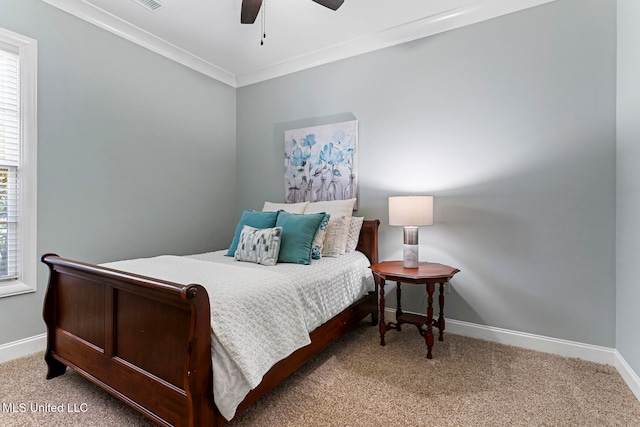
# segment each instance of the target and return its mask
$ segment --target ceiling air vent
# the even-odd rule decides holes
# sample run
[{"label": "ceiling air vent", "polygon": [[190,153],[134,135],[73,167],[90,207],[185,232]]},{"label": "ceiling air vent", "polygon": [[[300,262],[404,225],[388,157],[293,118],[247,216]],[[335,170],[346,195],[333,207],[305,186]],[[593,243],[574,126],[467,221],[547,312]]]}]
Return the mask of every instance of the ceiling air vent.
[{"label": "ceiling air vent", "polygon": [[156,0],[132,0],[132,1],[148,10],[152,12],[156,12],[157,11],[163,7],[163,5],[160,1]]}]

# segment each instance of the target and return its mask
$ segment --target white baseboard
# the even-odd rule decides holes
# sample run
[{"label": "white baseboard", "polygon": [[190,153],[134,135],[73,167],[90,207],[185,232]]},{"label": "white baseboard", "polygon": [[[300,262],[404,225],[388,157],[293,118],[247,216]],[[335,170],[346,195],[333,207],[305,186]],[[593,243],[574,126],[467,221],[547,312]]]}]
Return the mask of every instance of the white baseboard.
[{"label": "white baseboard", "polygon": [[471,323],[454,320],[446,320],[446,330],[451,333],[519,347],[572,358],[577,358],[598,363],[610,365],[615,365],[615,349],[533,334],[479,325]]},{"label": "white baseboard", "polygon": [[640,378],[633,370],[623,357],[622,357],[617,350],[615,353],[615,367],[629,387],[638,400],[640,400]]},{"label": "white baseboard", "polygon": [[41,334],[9,343],[0,345],[0,363],[27,356],[40,351],[44,351],[46,347],[46,333]]},{"label": "white baseboard", "polygon": [[[576,342],[522,332],[487,326],[445,318],[445,331],[450,333],[484,340],[558,355],[566,357],[578,358],[593,362],[615,366],[617,353],[615,349]],[[391,309],[385,309],[385,321],[395,321],[395,311]]]},{"label": "white baseboard", "polygon": [[[574,357],[590,361],[614,366],[627,384],[638,400],[640,400],[640,378],[628,364],[618,351],[614,349],[575,342],[515,331],[481,325],[446,318],[446,332],[469,337],[500,343],[568,357]],[[44,351],[46,347],[46,333],[6,344],[0,345],[0,363],[26,356],[40,351]],[[385,321],[395,321],[395,311],[391,309],[385,309]]]},{"label": "white baseboard", "polygon": [[[617,350],[610,348],[586,344],[565,340],[482,325],[445,318],[446,327],[445,331],[450,333],[529,349],[567,357],[577,358],[598,363],[610,365],[615,367],[636,397],[640,401],[640,378],[627,363]],[[395,309],[385,309],[385,321],[395,321]]]}]

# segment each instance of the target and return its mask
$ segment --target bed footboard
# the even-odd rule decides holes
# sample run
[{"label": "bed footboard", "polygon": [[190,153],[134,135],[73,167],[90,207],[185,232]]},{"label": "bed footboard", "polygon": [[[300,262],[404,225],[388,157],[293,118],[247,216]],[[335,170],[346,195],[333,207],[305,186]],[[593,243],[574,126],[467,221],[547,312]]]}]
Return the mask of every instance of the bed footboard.
[{"label": "bed footboard", "polygon": [[200,285],[185,286],[64,259],[49,253],[40,259],[51,269],[43,312],[48,334],[45,360],[48,366],[48,379],[61,375],[70,367],[161,425],[215,426],[224,424],[224,419],[216,410],[212,398],[210,307],[206,290]]}]

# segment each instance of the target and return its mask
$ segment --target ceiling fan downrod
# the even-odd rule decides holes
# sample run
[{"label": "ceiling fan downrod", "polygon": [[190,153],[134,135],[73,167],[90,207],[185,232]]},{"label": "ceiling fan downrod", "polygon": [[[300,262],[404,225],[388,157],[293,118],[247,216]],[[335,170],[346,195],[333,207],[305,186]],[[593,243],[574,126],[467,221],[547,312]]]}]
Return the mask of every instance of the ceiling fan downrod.
[{"label": "ceiling fan downrod", "polygon": [[264,41],[266,38],[266,0],[263,0],[262,8],[261,37],[260,46],[264,45]]}]

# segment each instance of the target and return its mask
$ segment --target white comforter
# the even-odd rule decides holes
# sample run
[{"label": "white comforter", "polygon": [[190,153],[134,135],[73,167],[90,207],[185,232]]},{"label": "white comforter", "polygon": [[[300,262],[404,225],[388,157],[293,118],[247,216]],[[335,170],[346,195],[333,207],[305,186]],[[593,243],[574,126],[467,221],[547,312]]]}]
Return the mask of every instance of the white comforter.
[{"label": "white comforter", "polygon": [[233,418],[237,407],[249,391],[257,386],[266,372],[276,363],[296,350],[310,343],[309,332],[336,315],[358,298],[374,287],[367,257],[358,252],[344,255],[337,258],[325,258],[315,261],[309,266],[290,264],[279,264],[273,267],[266,267],[255,264],[237,262],[233,258],[224,256],[225,250],[186,257],[164,256],[102,264],[107,267],[184,284],[198,283],[206,288],[210,298],[212,334],[212,362],[214,381],[214,400],[222,415],[229,420]]}]

